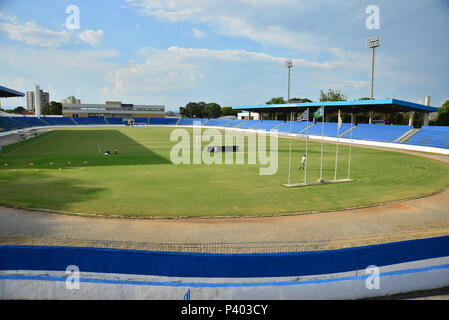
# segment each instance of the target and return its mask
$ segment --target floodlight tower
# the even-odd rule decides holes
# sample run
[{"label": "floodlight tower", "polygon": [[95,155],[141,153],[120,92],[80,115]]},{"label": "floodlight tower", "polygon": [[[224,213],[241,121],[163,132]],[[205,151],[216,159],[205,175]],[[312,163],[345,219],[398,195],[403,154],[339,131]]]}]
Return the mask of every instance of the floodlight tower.
[{"label": "floodlight tower", "polygon": [[292,60],[287,60],[285,63],[285,64],[288,69],[288,94],[287,103],[291,102],[290,101],[290,70],[293,65],[292,64]]},{"label": "floodlight tower", "polygon": [[374,70],[374,58],[375,48],[378,47],[379,47],[379,37],[377,36],[373,36],[375,37],[371,37],[366,40],[366,44],[368,48],[372,48],[372,59],[371,86],[371,100],[373,100],[373,88]]},{"label": "floodlight tower", "polygon": [[[294,113],[290,112],[290,134],[289,138],[290,142],[289,155],[289,167],[288,184],[290,184],[291,180],[291,149],[292,143],[291,139],[292,127],[293,114]],[[291,61],[290,59],[286,61],[285,64],[288,69],[288,92],[287,103],[290,103],[290,70],[292,66],[292,59]]]}]

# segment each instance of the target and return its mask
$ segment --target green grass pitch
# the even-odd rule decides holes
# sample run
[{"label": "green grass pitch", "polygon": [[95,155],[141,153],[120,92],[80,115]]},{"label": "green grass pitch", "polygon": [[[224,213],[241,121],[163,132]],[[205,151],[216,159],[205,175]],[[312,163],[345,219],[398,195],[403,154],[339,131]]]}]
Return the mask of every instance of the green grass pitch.
[{"label": "green grass pitch", "polygon": [[[352,146],[351,177],[356,181],[347,183],[288,188],[283,186],[288,180],[289,139],[279,138],[279,169],[275,175],[263,176],[259,175],[260,164],[205,165],[175,165],[170,162],[170,149],[177,142],[170,142],[169,137],[173,128],[158,127],[142,128],[119,127],[115,128],[87,128],[59,129],[3,148],[0,152],[0,205],[48,209],[68,212],[131,216],[242,216],[284,214],[339,209],[383,203],[409,198],[438,191],[449,187],[449,167],[442,162],[402,153],[356,147]],[[309,141],[308,181],[317,180],[319,176],[321,142]],[[305,152],[305,140],[292,140],[292,182],[303,182],[304,173],[298,170],[298,161]],[[336,144],[325,144],[324,179],[333,179],[334,173]],[[349,146],[340,145],[339,149],[338,178],[347,178]],[[102,155],[105,150],[112,151],[117,146],[120,154]]]}]

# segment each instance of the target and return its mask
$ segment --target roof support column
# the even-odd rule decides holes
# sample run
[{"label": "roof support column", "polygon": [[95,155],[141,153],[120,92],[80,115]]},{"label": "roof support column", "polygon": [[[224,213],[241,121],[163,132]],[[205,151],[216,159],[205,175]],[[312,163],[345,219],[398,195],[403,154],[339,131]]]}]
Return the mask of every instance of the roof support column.
[{"label": "roof support column", "polygon": [[370,111],[369,114],[369,124],[372,124],[373,116],[373,111]]},{"label": "roof support column", "polygon": [[34,96],[35,102],[35,115],[36,117],[40,117],[41,115],[41,104],[40,89],[39,85],[36,85],[35,88],[35,92]]},{"label": "roof support column", "polygon": [[429,124],[430,113],[429,112],[425,112],[424,115],[423,125],[426,126],[430,125]]},{"label": "roof support column", "polygon": [[[429,125],[430,113],[431,112],[425,112],[424,115],[424,119],[423,124],[424,126],[428,126]],[[425,99],[425,104],[426,106],[430,106],[430,102],[431,98],[430,96],[426,96]]]},{"label": "roof support column", "polygon": [[409,124],[407,125],[412,126],[413,126],[413,123],[415,111],[410,111],[409,114]]}]

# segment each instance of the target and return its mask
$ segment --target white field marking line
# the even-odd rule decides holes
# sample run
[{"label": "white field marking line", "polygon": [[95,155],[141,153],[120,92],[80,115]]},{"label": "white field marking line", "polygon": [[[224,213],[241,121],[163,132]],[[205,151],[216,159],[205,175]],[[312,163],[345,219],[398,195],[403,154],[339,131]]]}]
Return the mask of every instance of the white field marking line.
[{"label": "white field marking line", "polygon": [[[3,156],[4,156],[17,151],[23,149],[23,148],[31,145],[37,142],[42,140],[43,139],[45,139],[45,137],[41,137],[41,139],[37,139],[36,140],[31,142],[16,149],[10,151],[2,155]],[[51,133],[56,132],[54,131],[50,131],[48,135],[46,136],[47,138],[50,134]],[[27,140],[23,140],[21,141],[25,141]]]}]

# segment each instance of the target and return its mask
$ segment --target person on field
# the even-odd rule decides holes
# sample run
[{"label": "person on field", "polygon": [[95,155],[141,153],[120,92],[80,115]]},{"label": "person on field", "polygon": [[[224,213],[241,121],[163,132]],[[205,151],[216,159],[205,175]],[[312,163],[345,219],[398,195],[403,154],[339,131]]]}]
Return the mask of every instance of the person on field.
[{"label": "person on field", "polygon": [[300,169],[305,169],[305,165],[306,157],[304,154],[303,157],[301,159],[301,163],[299,169],[302,170]]},{"label": "person on field", "polygon": [[118,154],[118,149],[116,147],[114,150],[114,154]]}]

